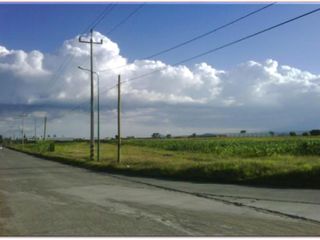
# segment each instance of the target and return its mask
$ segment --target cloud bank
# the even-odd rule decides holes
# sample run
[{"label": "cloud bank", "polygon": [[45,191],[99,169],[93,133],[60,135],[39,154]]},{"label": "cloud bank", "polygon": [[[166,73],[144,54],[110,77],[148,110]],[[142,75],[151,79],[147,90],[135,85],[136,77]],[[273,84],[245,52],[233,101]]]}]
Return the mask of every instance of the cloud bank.
[{"label": "cloud bank", "polygon": [[[190,66],[173,66],[160,61],[147,59],[129,62],[120,52],[119,46],[101,33],[95,31],[94,36],[96,40],[103,39],[104,45],[94,45],[94,56],[95,70],[100,72],[101,105],[103,117],[107,122],[104,129],[106,135],[113,135],[115,126],[114,122],[117,92],[115,88],[105,91],[117,83],[117,75],[121,74],[123,81],[128,81],[122,85],[122,94],[126,135],[148,135],[156,131],[177,134],[189,134],[193,132],[225,132],[246,129],[250,131],[285,130],[300,130],[320,127],[318,123],[319,117],[317,103],[320,99],[320,76],[291,66],[283,65],[272,59],[261,62],[250,60],[228,69],[217,69],[204,61]],[[0,45],[0,76],[1,86],[0,90],[1,116],[0,130],[5,130],[20,113],[25,112],[31,116],[38,117],[37,112],[47,113],[52,121],[52,131],[71,136],[88,136],[87,104],[90,92],[89,72],[78,70],[78,66],[89,67],[89,44],[78,43],[78,35],[74,39],[66,40],[56,53],[42,53],[36,50],[29,52],[21,50],[10,50]],[[81,103],[86,103],[82,109],[70,112],[73,107]],[[135,79],[135,78],[151,72],[155,73]]]}]

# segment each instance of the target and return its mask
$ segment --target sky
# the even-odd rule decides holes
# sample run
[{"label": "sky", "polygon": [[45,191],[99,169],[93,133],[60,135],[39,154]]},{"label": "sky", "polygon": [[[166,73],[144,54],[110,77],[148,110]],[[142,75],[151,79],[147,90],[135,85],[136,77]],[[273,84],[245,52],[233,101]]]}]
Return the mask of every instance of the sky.
[{"label": "sky", "polygon": [[[116,90],[105,91],[115,85],[119,73],[125,81],[156,70],[153,74],[122,85],[123,111],[123,136],[149,136],[154,132],[177,135],[186,135],[194,133],[231,133],[245,129],[249,132],[306,130],[320,128],[318,120],[320,116],[317,105],[320,95],[319,45],[320,33],[316,28],[320,18],[320,12],[311,15],[250,39],[213,53],[179,65],[175,63],[320,7],[316,4],[289,4],[279,3],[206,37],[170,52],[154,58],[147,58],[152,54],[182,42],[220,26],[268,4],[213,3],[205,4],[167,4],[147,3],[127,21],[109,34],[110,30],[140,5],[119,3],[96,27],[93,35],[96,40],[104,39],[103,45],[94,45],[95,70],[100,72],[102,137],[113,137],[116,132]],[[89,46],[78,42],[78,36],[89,37],[84,32],[106,7],[106,4],[2,4],[0,6],[0,84],[0,135],[19,136],[22,124],[20,114],[25,113],[25,130],[29,136],[34,135],[35,120],[38,134],[42,132],[43,116],[48,116],[48,134],[61,136],[89,137],[89,114],[88,110],[90,89],[88,73],[79,70],[77,66],[89,67]],[[122,68],[115,68],[122,65],[127,65]],[[72,110],[81,103],[79,108]]]}]

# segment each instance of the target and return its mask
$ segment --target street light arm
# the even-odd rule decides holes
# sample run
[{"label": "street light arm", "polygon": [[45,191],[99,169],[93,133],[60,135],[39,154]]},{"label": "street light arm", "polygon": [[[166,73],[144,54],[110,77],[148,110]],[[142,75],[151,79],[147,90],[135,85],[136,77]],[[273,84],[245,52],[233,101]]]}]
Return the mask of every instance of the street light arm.
[{"label": "street light arm", "polygon": [[[89,69],[83,68],[82,66],[78,66],[79,69],[90,72],[92,71]],[[95,73],[99,78],[99,73],[95,71],[92,72]]]}]

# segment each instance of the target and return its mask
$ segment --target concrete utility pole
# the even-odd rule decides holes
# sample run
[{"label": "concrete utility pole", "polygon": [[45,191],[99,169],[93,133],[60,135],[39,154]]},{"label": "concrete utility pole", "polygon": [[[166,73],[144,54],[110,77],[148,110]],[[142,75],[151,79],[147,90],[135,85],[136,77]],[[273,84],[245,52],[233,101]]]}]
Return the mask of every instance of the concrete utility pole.
[{"label": "concrete utility pole", "polygon": [[[97,72],[93,72],[97,77],[97,116],[97,136],[98,140],[97,149],[97,161],[100,161],[100,80],[99,73]],[[90,70],[82,67],[80,66],[78,66],[79,69],[90,72]]]},{"label": "concrete utility pole", "polygon": [[45,116],[44,119],[44,128],[43,139],[45,142],[46,138],[47,124],[47,116]]},{"label": "concrete utility pole", "polygon": [[90,41],[86,41],[81,39],[81,37],[79,37],[79,42],[82,43],[89,43],[90,45],[90,63],[91,69],[90,67],[91,77],[91,96],[90,100],[91,104],[91,114],[90,123],[91,121],[90,128],[90,160],[93,160],[94,158],[94,92],[93,73],[93,44],[102,44],[103,42],[102,38],[100,41],[101,42],[94,42],[93,39],[93,29],[91,29],[90,32]]},{"label": "concrete utility pole", "polygon": [[22,119],[22,149],[24,149],[24,134],[25,136],[24,131],[24,118],[26,115],[27,114],[22,114],[20,115]]},{"label": "concrete utility pole", "polygon": [[97,129],[98,140],[97,151],[97,161],[100,161],[100,85],[99,87],[100,83],[100,78],[98,73],[96,72],[95,72],[97,76],[97,89],[98,87],[97,92],[97,108],[98,114],[97,119],[98,117],[97,126],[98,124]]},{"label": "concrete utility pole", "polygon": [[22,148],[24,148],[24,116],[22,116]]},{"label": "concrete utility pole", "polygon": [[34,119],[34,132],[35,142],[37,139],[37,122],[35,117]]},{"label": "concrete utility pole", "polygon": [[118,157],[117,162],[120,163],[121,159],[121,78],[119,74],[118,77]]}]

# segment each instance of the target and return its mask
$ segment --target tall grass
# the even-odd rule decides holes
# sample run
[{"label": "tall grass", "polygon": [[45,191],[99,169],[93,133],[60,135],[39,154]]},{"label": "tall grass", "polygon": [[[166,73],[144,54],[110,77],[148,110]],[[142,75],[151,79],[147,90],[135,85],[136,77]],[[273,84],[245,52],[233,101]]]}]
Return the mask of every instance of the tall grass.
[{"label": "tall grass", "polygon": [[39,142],[28,144],[24,144],[24,146],[20,145],[16,145],[17,147],[18,148],[22,150],[23,149],[29,150],[29,151],[38,153],[53,152],[55,151],[55,143],[52,141],[37,141]]}]

